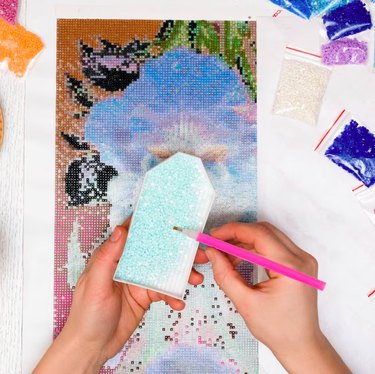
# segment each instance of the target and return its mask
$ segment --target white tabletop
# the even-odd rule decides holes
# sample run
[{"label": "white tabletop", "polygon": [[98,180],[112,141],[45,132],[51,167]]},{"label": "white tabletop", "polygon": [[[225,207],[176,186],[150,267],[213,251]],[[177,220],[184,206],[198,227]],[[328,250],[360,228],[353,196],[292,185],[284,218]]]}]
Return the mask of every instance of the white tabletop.
[{"label": "white tabletop", "polygon": [[[101,5],[101,15],[110,19],[115,11],[117,18],[214,18],[246,19],[249,15],[264,14],[269,18],[258,18],[258,78],[259,90],[258,123],[259,134],[258,173],[259,218],[273,223],[281,228],[300,246],[311,253],[320,261],[320,277],[328,283],[327,290],[320,294],[320,315],[322,328],[354,373],[375,373],[375,359],[373,353],[375,342],[375,304],[368,301],[367,294],[375,285],[374,259],[375,255],[375,228],[361,210],[351,191],[352,178],[320,156],[312,152],[317,140],[343,108],[348,108],[375,129],[375,76],[367,67],[341,67],[333,72],[323,105],[318,126],[314,127],[271,115],[271,108],[281,66],[285,43],[316,52],[320,51],[320,26],[318,22],[307,22],[294,17],[270,17],[277,8],[265,1],[255,0],[208,0],[204,3],[197,0],[177,4],[170,0],[159,1],[141,0],[132,3],[121,0],[100,1],[86,0],[81,5]],[[50,247],[53,242],[54,150],[54,78],[55,4],[74,5],[74,1],[27,0],[27,26],[43,38],[47,48],[38,59],[27,79],[25,174],[25,208],[23,212],[23,165],[24,87],[22,82],[5,73],[0,74],[0,100],[5,113],[6,138],[0,156],[0,342],[0,373],[21,373],[22,282],[24,269],[24,323],[23,372],[28,373],[50,341],[52,332],[52,298],[53,254]],[[261,373],[282,373],[283,369],[265,348],[261,346],[260,355]],[[93,8],[88,7],[77,10],[81,17],[96,16]],[[22,253],[23,213],[25,214],[24,264],[22,268]],[[67,16],[75,11],[59,8],[59,15]]]}]

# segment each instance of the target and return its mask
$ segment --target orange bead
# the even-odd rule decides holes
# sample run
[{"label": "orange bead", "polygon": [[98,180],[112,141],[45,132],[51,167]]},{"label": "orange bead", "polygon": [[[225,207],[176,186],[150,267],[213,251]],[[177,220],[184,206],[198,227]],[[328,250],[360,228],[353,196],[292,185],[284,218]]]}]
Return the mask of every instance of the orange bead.
[{"label": "orange bead", "polygon": [[13,26],[0,18],[0,61],[7,61],[9,70],[13,71],[17,76],[22,77],[25,73],[31,60],[42,50],[43,44],[40,38],[36,35],[27,30],[22,26],[18,24]]}]

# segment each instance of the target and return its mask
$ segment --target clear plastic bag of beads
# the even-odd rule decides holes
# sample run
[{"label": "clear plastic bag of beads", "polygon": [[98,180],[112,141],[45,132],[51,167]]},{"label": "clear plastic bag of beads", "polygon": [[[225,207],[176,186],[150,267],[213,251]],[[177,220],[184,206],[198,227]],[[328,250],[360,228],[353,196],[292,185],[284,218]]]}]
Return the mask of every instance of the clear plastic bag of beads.
[{"label": "clear plastic bag of beads", "polygon": [[[339,11],[334,18],[335,22],[325,24],[326,28],[322,28],[320,33],[321,37],[321,59],[323,64],[328,66],[347,65],[366,65],[370,59],[369,57],[370,51],[369,43],[371,30],[368,30],[358,33],[345,32],[350,30],[350,23],[353,27],[352,31],[360,30],[362,26],[367,26],[364,24],[362,25],[356,18],[355,20],[356,15],[350,14],[348,16],[346,9],[355,0],[340,0],[336,5],[330,8],[328,13],[324,17],[325,19],[335,12]],[[330,27],[334,27],[337,33],[337,37],[342,31],[346,36],[330,39],[327,34],[328,28],[332,33],[331,38],[334,33],[333,28],[331,31]],[[363,7],[365,14],[368,11]],[[341,15],[344,17],[341,19]]]},{"label": "clear plastic bag of beads", "polygon": [[347,37],[331,41],[324,39],[321,46],[321,59],[323,64],[328,66],[347,65],[367,65],[369,58],[369,45],[367,36],[361,35],[362,36],[351,37]]},{"label": "clear plastic bag of beads", "polygon": [[353,191],[364,212],[371,222],[375,225],[375,185],[370,188],[365,188],[367,187],[363,186]]},{"label": "clear plastic bag of beads", "polygon": [[354,0],[269,0],[273,3],[305,19],[310,19],[311,17],[320,16],[325,13],[331,10],[346,4]]},{"label": "clear plastic bag of beads", "polygon": [[349,3],[354,0],[309,0],[312,13],[315,16],[320,16],[332,10]]},{"label": "clear plastic bag of beads", "polygon": [[369,188],[375,186],[375,127],[370,128],[369,124],[354,117],[347,110],[343,110],[334,122],[320,139],[315,149],[338,167],[349,174],[354,177],[353,182],[353,191],[363,187]]},{"label": "clear plastic bag of beads", "polygon": [[322,18],[327,36],[330,40],[337,40],[352,35],[358,34],[371,29],[373,24],[371,14],[367,2],[360,0],[352,0],[347,2],[343,2],[337,7],[330,9]]},{"label": "clear plastic bag of beads", "polygon": [[287,46],[286,50],[273,107],[273,113],[279,115],[294,119],[312,125],[316,125],[319,117],[322,102],[331,74],[331,68],[321,65],[320,56],[312,53]]},{"label": "clear plastic bag of beads", "polygon": [[287,10],[301,17],[301,18],[308,19],[312,16],[312,13],[310,3],[311,0],[269,0],[273,3],[281,7],[282,8]]}]

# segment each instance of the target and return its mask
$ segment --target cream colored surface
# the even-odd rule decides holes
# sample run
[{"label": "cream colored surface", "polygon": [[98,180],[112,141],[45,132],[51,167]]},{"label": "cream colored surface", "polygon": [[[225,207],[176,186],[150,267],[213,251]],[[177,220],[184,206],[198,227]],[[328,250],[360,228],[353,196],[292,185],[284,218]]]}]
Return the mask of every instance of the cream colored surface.
[{"label": "cream colored surface", "polygon": [[[362,67],[343,67],[335,70],[332,76],[318,126],[314,127],[270,115],[283,56],[283,47],[286,43],[317,51],[319,46],[319,25],[290,17],[259,19],[258,39],[259,57],[259,218],[268,220],[279,226],[301,246],[315,255],[320,262],[320,277],[328,283],[327,290],[320,294],[321,326],[355,374],[371,374],[375,372],[375,359],[373,353],[375,342],[375,302],[369,303],[365,294],[375,287],[375,229],[350,193],[351,177],[311,151],[317,139],[343,107],[347,107],[363,119],[375,122],[375,75]],[[24,91],[22,82],[5,73],[0,73],[0,100],[4,111],[5,137],[0,159],[0,374],[20,373],[22,360],[24,373],[28,373],[52,339],[53,269],[54,148],[54,105],[55,7],[57,3],[70,4],[72,9],[60,8],[58,13],[67,16],[118,18],[214,18],[243,19],[258,12],[269,16],[276,9],[265,0],[192,0],[188,2],[141,0],[80,1],[87,7],[76,8],[74,0],[27,0],[28,27],[39,34],[48,47],[39,57],[27,79],[25,154],[24,320],[23,353],[21,357],[22,294],[23,148]],[[284,372],[268,350],[261,346],[260,353],[261,373],[275,374]],[[102,5],[99,10],[89,5]]]}]

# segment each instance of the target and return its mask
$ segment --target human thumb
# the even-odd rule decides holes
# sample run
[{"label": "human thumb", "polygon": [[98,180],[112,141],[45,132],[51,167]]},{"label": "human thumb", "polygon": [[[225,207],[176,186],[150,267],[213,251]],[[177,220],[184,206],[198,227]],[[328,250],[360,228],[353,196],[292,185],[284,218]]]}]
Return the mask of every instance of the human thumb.
[{"label": "human thumb", "polygon": [[114,230],[111,235],[98,249],[94,251],[91,261],[91,269],[88,270],[93,272],[96,279],[102,282],[111,282],[118,262],[120,258],[124,248],[127,235],[127,229],[122,226],[117,226]]},{"label": "human thumb", "polygon": [[215,280],[219,286],[235,305],[237,309],[241,309],[241,306],[249,295],[253,290],[235,268],[226,255],[213,248],[206,248],[206,254],[211,263]]}]

